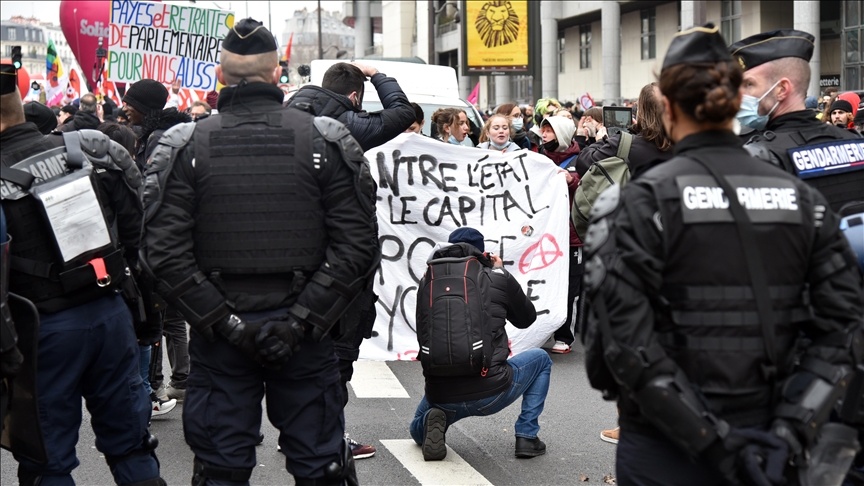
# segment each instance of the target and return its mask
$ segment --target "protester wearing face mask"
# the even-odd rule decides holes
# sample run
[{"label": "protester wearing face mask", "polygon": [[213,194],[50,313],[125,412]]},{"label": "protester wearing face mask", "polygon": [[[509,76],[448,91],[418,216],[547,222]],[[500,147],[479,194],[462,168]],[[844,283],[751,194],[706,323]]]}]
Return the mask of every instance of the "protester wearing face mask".
[{"label": "protester wearing face mask", "polygon": [[510,139],[511,135],[510,122],[506,116],[496,114],[489,117],[482,129],[478,148],[490,150],[496,150],[502,153],[512,152],[521,148],[517,144]]},{"label": "protester wearing face mask", "polygon": [[432,121],[436,126],[438,131],[437,138],[440,140],[453,145],[462,145],[469,131],[469,127],[466,113],[462,110],[457,108],[440,108],[433,113],[432,117]]},{"label": "protester wearing face mask", "polygon": [[[773,163],[788,172],[800,176],[826,196],[832,209],[837,210],[844,204],[864,197],[864,165],[853,166],[841,173],[830,166],[808,165],[803,159],[814,146],[824,144],[843,145],[845,140],[861,139],[858,134],[821,122],[814,117],[812,111],[805,109],[805,98],[811,75],[809,62],[814,50],[814,37],[806,32],[789,29],[783,29],[752,36],[728,47],[732,56],[744,70],[741,107],[737,117],[741,125],[765,132],[753,136],[744,148],[755,157]],[[794,154],[799,163],[793,161]]]},{"label": "protester wearing face mask", "polygon": [[[572,206],[575,193],[581,179],[575,170],[576,158],[580,150],[578,143],[572,139],[576,128],[572,121],[564,117],[553,116],[542,120],[540,128],[543,144],[538,151],[552,160],[566,176],[570,201]],[[553,334],[555,342],[551,349],[551,353],[564,354],[571,352],[571,346],[575,338],[573,331],[573,304],[581,288],[582,275],[584,269],[581,250],[583,245],[571,221],[569,225],[569,279],[567,291],[567,319]]]},{"label": "protester wearing face mask", "polygon": [[525,126],[525,119],[523,116],[522,111],[517,104],[512,102],[503,104],[496,110],[496,114],[509,117],[511,126],[511,140],[523,149],[531,149],[532,145],[526,133]]}]

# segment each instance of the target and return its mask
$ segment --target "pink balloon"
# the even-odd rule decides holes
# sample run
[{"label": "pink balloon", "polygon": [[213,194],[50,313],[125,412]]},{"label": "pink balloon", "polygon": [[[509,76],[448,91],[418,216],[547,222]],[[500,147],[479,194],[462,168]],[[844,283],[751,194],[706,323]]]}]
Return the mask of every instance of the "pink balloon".
[{"label": "pink balloon", "polygon": [[99,37],[103,38],[103,47],[107,50],[109,38],[111,1],[71,1],[65,0],[60,2],[60,22],[63,33],[81,68],[81,74],[88,82],[91,87],[95,87],[94,68],[96,61],[96,51],[99,46]]}]

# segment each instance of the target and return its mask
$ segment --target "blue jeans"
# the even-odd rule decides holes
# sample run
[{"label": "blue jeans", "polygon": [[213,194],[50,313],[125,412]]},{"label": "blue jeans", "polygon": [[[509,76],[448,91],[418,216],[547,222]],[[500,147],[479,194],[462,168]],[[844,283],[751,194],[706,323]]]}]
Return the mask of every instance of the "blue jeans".
[{"label": "blue jeans", "polygon": [[429,403],[425,396],[421,399],[410,427],[411,436],[418,445],[422,444],[426,416],[432,407],[445,411],[448,426],[466,417],[492,415],[504,409],[522,396],[522,410],[515,424],[515,436],[530,439],[536,438],[540,429],[539,424],[539,417],[543,410],[549,386],[552,363],[545,349],[533,348],[509,359],[507,363],[513,370],[513,380],[509,390],[478,400],[445,404]]},{"label": "blue jeans", "polygon": [[151,356],[151,345],[143,346],[139,345],[140,355],[140,361],[139,365],[140,369],[140,373],[143,381],[143,385],[148,395],[152,394],[152,389],[150,385],[149,374],[149,368]]}]

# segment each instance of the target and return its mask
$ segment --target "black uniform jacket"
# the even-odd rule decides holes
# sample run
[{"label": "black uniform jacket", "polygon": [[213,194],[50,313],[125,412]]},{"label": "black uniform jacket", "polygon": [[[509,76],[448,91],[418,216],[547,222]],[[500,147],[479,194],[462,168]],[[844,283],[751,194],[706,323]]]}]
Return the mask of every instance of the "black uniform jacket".
[{"label": "black uniform jacket", "polygon": [[[118,170],[96,170],[96,177],[99,184],[98,193],[103,211],[110,226],[122,248],[127,262],[135,261],[138,252],[143,211],[141,202],[136,193],[125,184],[123,172]],[[62,134],[58,132],[47,135],[41,134],[34,123],[24,123],[8,128],[0,134],[0,150],[3,165],[9,167],[29,157],[64,145]],[[70,307],[80,300],[89,301],[94,296],[100,293],[85,289],[63,297],[36,304],[40,311],[51,312]],[[7,211],[9,234],[14,236],[26,227],[32,227],[30,222],[17,221],[11,217],[14,212]],[[26,249],[19,246],[12,245],[13,256]],[[42,227],[45,232],[50,231],[46,221]],[[25,258],[29,256],[27,253],[20,255]],[[18,241],[25,241],[22,236]],[[15,271],[12,275],[14,283]],[[14,284],[11,291],[15,291]]]},{"label": "black uniform jacket", "polygon": [[[491,278],[490,293],[491,291],[490,328],[493,336],[491,365],[486,376],[464,376],[452,377],[426,376],[426,397],[429,402],[444,404],[483,399],[507,390],[512,382],[512,368],[506,363],[510,353],[508,338],[505,328],[507,319],[516,327],[522,329],[529,327],[536,319],[536,312],[533,304],[524,293],[520,285],[510,273],[503,268],[493,268],[488,272]],[[457,244],[440,249],[435,253],[434,258],[452,257],[456,258],[468,256],[467,245]],[[482,254],[475,248],[470,248],[482,259]]]},{"label": "black uniform jacket", "polygon": [[[383,144],[404,132],[415,120],[415,112],[408,99],[396,80],[378,72],[370,78],[375,87],[384,110],[370,113],[355,107],[347,97],[329,90],[313,85],[307,85],[300,89],[289,101],[287,106],[303,109],[317,116],[325,116],[337,119],[344,124],[365,151]],[[308,104],[308,109],[300,108],[301,103]]]},{"label": "black uniform jacket", "polygon": [[[145,233],[145,257],[153,273],[173,287],[199,269],[193,251],[196,210],[199,195],[209,190],[210,176],[199,168],[207,164],[195,164],[194,143],[190,142],[180,150],[165,183],[163,200],[158,210],[148,222]],[[321,197],[327,231],[326,263],[331,275],[338,275],[341,282],[351,282],[367,273],[377,252],[377,248],[368,242],[374,242],[376,237],[369,215],[365,214],[359,202],[353,172],[342,160],[341,153],[334,143],[326,143],[327,157],[331,162],[326,165],[327,174],[322,177]],[[226,87],[221,91],[218,103],[219,115],[211,116],[208,120],[218,119],[222,114],[253,115],[290,109],[281,106],[283,93],[277,86],[261,83],[251,83],[241,87]],[[270,310],[292,304],[294,298],[307,308],[318,308],[303,300],[309,298],[305,291],[297,298],[288,288],[278,291],[280,302],[260,308],[248,308],[244,310]],[[254,288],[262,285],[260,275],[236,275],[236,279],[247,278],[249,295],[262,294]],[[240,311],[244,303],[234,299],[230,288],[227,297],[235,302]],[[299,161],[310,164],[314,161]]]},{"label": "black uniform jacket", "polygon": [[[710,196],[684,199],[678,176],[709,178],[708,186],[717,185],[703,167],[688,157],[717,162],[711,165],[728,178],[741,174],[745,185],[760,185],[753,177],[767,177],[796,189],[798,201],[784,201],[790,210],[796,204],[801,216],[800,224],[766,223],[752,225],[769,285],[809,289],[810,316],[793,323],[785,319],[777,323],[778,360],[777,384],[790,374],[797,356],[796,341],[801,332],[810,339],[802,352],[833,364],[851,364],[855,361],[848,346],[820,345],[820,339],[839,342],[861,323],[864,302],[860,269],[847,263],[852,256],[848,243],[838,228],[838,216],[828,209],[824,196],[799,179],[750,156],[740,146],[740,140],[731,131],[696,133],[685,138],[675,145],[675,158],[656,166],[624,187],[618,209],[608,217],[613,222],[607,244],[614,250],[602,258],[607,269],[598,290],[606,302],[614,340],[633,349],[654,348],[661,343],[665,353],[642,372],[634,392],[656,376],[681,370],[703,395],[710,410],[735,426],[751,426],[773,412],[770,383],[763,379],[758,364],[764,362],[763,347],[747,353],[704,351],[697,354],[662,341],[663,334],[706,340],[718,337],[731,340],[760,338],[760,326],[741,322],[727,326],[707,321],[689,322],[671,317],[666,298],[673,299],[669,290],[701,292],[697,297],[678,297],[679,315],[743,315],[754,310],[752,300],[728,292],[751,284],[736,226],[733,221],[686,221],[685,211],[722,203]],[[621,428],[641,429],[645,433],[657,432],[641,417],[632,393],[620,393]],[[785,303],[772,297],[775,307]]]}]

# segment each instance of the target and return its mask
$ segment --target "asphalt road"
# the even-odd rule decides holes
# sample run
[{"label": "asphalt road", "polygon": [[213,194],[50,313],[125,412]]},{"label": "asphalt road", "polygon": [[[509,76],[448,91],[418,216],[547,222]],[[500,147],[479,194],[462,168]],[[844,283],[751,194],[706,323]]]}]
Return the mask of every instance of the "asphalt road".
[{"label": "asphalt road", "polygon": [[[515,459],[513,425],[519,413],[520,400],[492,417],[472,417],[451,426],[447,433],[448,457],[442,463],[423,463],[420,448],[410,442],[408,427],[424,386],[419,362],[387,362],[388,367],[411,398],[357,398],[352,389],[346,413],[346,425],[351,437],[360,442],[374,445],[379,452],[373,457],[356,462],[360,483],[366,485],[465,484],[526,485],[604,484],[603,476],[614,475],[615,446],[599,440],[600,430],[615,426],[617,417],[615,404],[603,401],[597,391],[591,389],[585,376],[583,351],[577,344],[568,355],[552,354],[553,366],[550,390],[540,422],[540,436],[547,445],[547,454],[533,459]],[[193,454],[182,438],[182,404],[170,413],[153,420],[151,430],[160,440],[158,453],[163,478],[171,485],[189,485]],[[110,485],[114,483],[104,459],[94,446],[94,437],[85,408],[77,451],[81,464],[72,474],[78,485]],[[276,450],[277,432],[265,419],[262,428],[265,435],[264,443],[257,448],[258,465],[251,479],[252,485],[289,485],[294,483],[284,467],[284,456]],[[0,482],[4,485],[16,484],[16,462],[5,449],[0,455]],[[581,474],[589,479],[580,482]],[[166,361],[166,377],[170,375]]]}]

